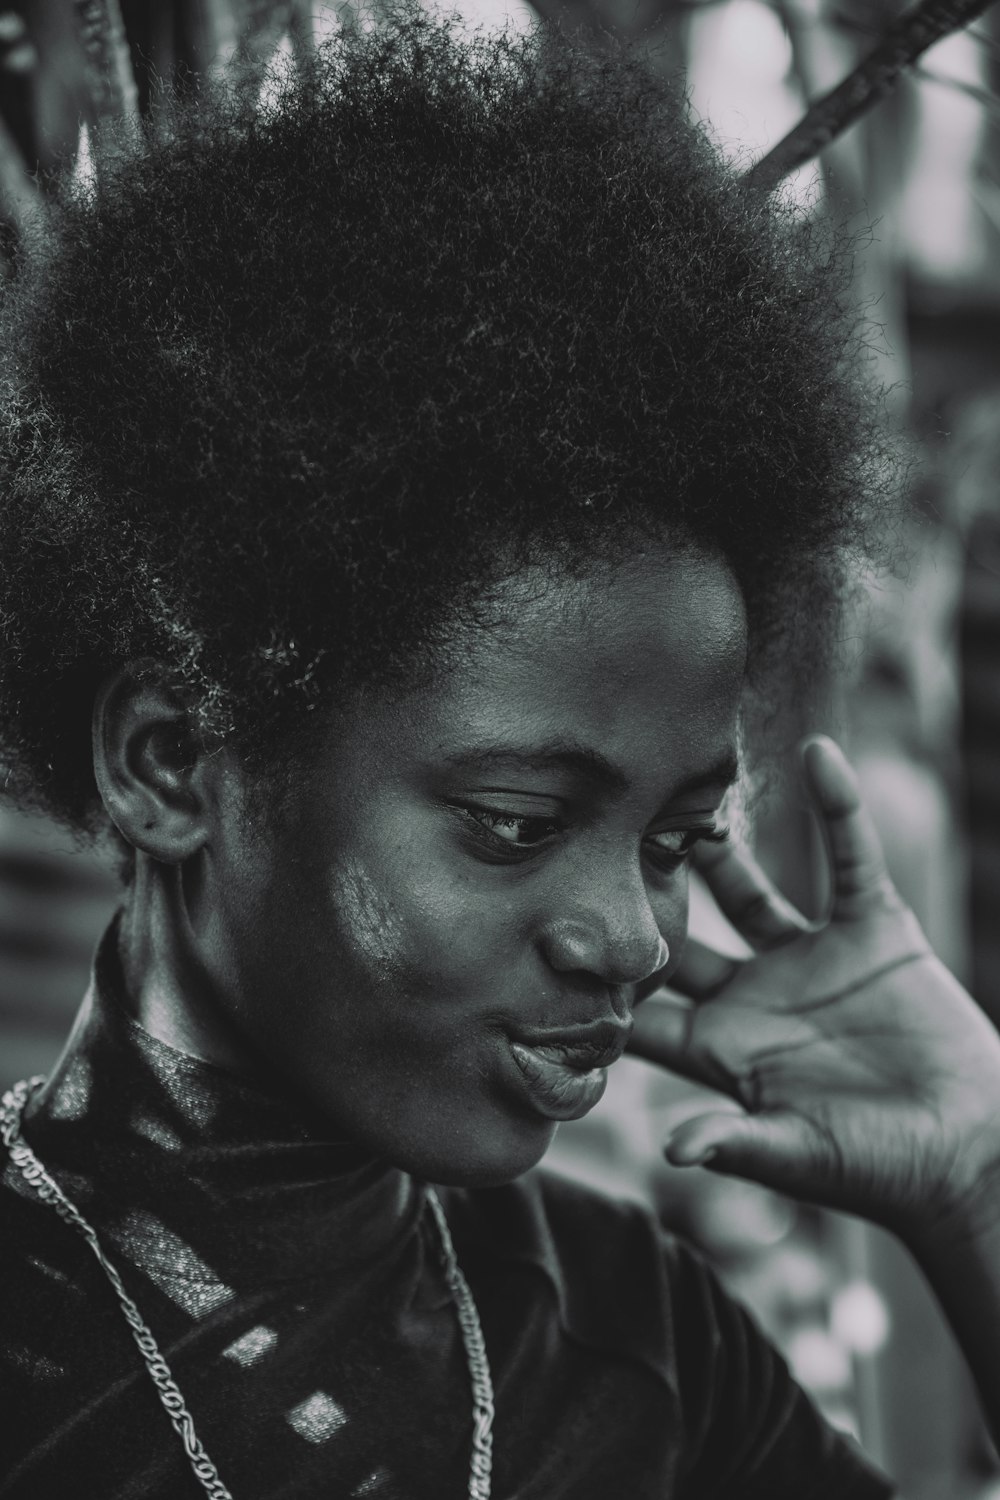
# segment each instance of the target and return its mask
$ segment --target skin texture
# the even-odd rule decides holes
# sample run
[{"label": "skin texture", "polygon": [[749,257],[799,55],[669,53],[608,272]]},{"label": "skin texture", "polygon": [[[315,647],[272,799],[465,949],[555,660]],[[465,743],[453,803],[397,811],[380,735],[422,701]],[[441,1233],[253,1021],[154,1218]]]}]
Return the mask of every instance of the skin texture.
[{"label": "skin texture", "polygon": [[832,899],[828,920],[812,924],[776,891],[745,849],[699,851],[698,863],[720,906],[756,953],[747,961],[728,959],[693,941],[671,979],[673,994],[652,998],[637,1020],[633,1050],[726,1093],[743,1107],[743,1115],[709,1113],[685,1122],[670,1141],[669,1155],[680,1166],[706,1161],[768,1182],[782,1191],[856,1212],[911,1240],[968,1208],[995,1173],[1000,1122],[1000,1038],[992,1024],[934,954],[916,919],[889,879],[873,823],[859,799],[856,777],[833,742],[819,736],[806,744],[804,772],[830,855]]},{"label": "skin texture", "polygon": [[702,850],[697,860],[717,902],[754,951],[747,961],[734,961],[692,942],[671,979],[671,993],[653,999],[639,1011],[632,1047],[641,1056],[725,1092],[744,1107],[741,1113],[707,1112],[681,1124],[666,1145],[675,1165],[703,1165],[871,1219],[894,1231],[911,1252],[935,1292],[969,1364],[995,1439],[1000,1437],[1000,1036],[977,1004],[940,962],[890,879],[872,820],[859,797],[857,779],[836,744],[818,736],[804,744],[803,771],[829,855],[832,898],[828,920],[810,924],[773,886],[746,849]]},{"label": "skin texture", "polygon": [[[366,699],[332,725],[270,817],[247,821],[239,766],[227,752],[181,754],[169,698],[126,677],[107,687],[96,714],[96,764],[108,811],[140,851],[121,941],[126,980],[138,1017],[155,1034],[213,1061],[285,1084],[341,1134],[430,1181],[481,1183],[509,1180],[536,1163],[555,1129],[527,1094],[509,1042],[603,1020],[623,1045],[637,986],[682,949],[687,920],[686,850],[715,824],[716,810],[735,771],[737,714],[747,652],[741,592],[723,562],[660,550],[573,580],[527,571],[502,587],[496,625],[462,637],[433,686]],[[483,753],[500,748],[533,757],[531,762]]]},{"label": "skin texture", "polygon": [[[704,844],[695,856],[721,908],[754,950],[742,963],[691,943],[678,964],[687,918],[685,862],[662,849],[680,829],[708,828],[731,771],[745,646],[741,594],[723,563],[664,553],[567,582],[522,575],[505,589],[506,620],[461,642],[434,688],[361,704],[332,729],[270,821],[253,826],[243,814],[244,780],[232,756],[185,744],[184,709],[133,671],[106,683],[95,712],[95,771],[109,814],[140,852],[122,939],[127,982],[142,1023],[165,1039],[225,1065],[286,1082],[341,1132],[432,1181],[486,1183],[516,1176],[540,1158],[554,1128],[525,1085],[510,1044],[524,1028],[557,1028],[605,1019],[621,1039],[636,999],[669,978],[671,991],[640,1006],[632,1048],[650,1060],[729,1094],[743,1109],[687,1120],[666,1145],[673,1162],[741,1175],[880,1222],[900,1235],[929,1279],[967,1358],[995,1436],[1000,1427],[1000,1036],[935,956],[892,884],[849,765],[828,739],[807,744],[803,769],[829,851],[833,900],[828,920],[812,925],[777,892],[746,850]],[[616,780],[603,782],[569,761],[472,763],[455,757],[505,738],[536,755],[555,735],[607,760]],[[513,857],[500,834],[535,839],[536,847]],[[495,842],[469,809],[493,810]]]}]

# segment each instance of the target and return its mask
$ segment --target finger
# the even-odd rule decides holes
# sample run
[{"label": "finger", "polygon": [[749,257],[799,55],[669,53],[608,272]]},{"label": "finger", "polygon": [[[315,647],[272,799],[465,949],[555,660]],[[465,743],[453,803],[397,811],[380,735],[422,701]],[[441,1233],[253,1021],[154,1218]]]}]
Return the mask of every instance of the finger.
[{"label": "finger", "polygon": [[722,990],[742,966],[743,960],[723,954],[696,939],[688,937],[684,947],[683,955],[677,968],[669,980],[670,989],[697,1001],[709,999]]},{"label": "finger", "polygon": [[[648,999],[635,1013],[633,1030],[628,1046],[629,1052],[685,1078],[729,1096],[746,1107],[756,1098],[752,1072],[744,1066],[747,1048],[745,1016],[731,1007],[718,1013],[711,1004],[703,1006],[672,993],[665,993]],[[752,1025],[753,1036],[759,1035],[760,1027]]]},{"label": "finger", "polygon": [[814,1179],[821,1175],[815,1135],[808,1122],[793,1114],[752,1115],[716,1110],[685,1121],[672,1132],[665,1145],[666,1158],[675,1166],[709,1165],[712,1170],[749,1179],[793,1196],[808,1193]]},{"label": "finger", "polygon": [[627,1049],[632,1053],[728,1097],[746,1109],[756,1110],[761,1107],[761,1075],[754,1061],[759,1054],[779,1052],[797,1043],[802,1031],[781,1012],[770,1013],[721,998],[701,1004],[669,991],[648,999],[634,1012],[632,1033]]},{"label": "finger", "polygon": [[673,983],[668,978],[670,967],[669,962],[634,987],[633,1007],[642,1003],[650,996],[662,989],[668,982]]},{"label": "finger", "polygon": [[749,852],[732,844],[706,844],[699,845],[695,858],[697,865],[721,911],[745,940],[758,949],[769,949],[788,941],[808,928],[807,920],[776,888]]},{"label": "finger", "polygon": [[694,1081],[706,1083],[711,1082],[692,1045],[693,1028],[696,1009],[695,1004],[678,996],[663,994],[647,1000],[634,1013],[634,1025],[627,1051]]},{"label": "finger", "polygon": [[873,898],[895,894],[874,823],[861,798],[857,775],[836,743],[826,736],[815,736],[803,742],[802,753],[807,785],[822,826],[830,857],[833,889],[831,920],[852,920],[871,913]]}]

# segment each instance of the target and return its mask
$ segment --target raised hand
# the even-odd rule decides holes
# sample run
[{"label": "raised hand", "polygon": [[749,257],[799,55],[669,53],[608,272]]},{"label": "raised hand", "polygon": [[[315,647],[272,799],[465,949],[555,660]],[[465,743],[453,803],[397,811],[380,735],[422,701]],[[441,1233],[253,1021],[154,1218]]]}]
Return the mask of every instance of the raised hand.
[{"label": "raised hand", "polygon": [[815,1202],[860,1214],[902,1232],[966,1208],[988,1185],[1000,1195],[1000,1034],[932,952],[922,931],[889,879],[874,826],[859,797],[855,775],[834,742],[816,737],[804,749],[805,776],[825,833],[833,882],[832,910],[824,925],[812,925],[778,893],[749,855],[729,846],[709,846],[697,862],[723,912],[756,952],[748,961],[733,961],[693,941],[671,983],[673,993],[656,994],[638,1007],[631,1051],[727,1094],[743,1112],[711,1110],[678,1126],[666,1148],[675,1165],[704,1163]]}]

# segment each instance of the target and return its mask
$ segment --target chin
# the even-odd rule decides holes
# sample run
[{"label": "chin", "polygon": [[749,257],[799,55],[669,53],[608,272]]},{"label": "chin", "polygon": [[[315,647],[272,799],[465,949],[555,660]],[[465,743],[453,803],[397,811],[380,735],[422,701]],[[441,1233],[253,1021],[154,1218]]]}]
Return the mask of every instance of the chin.
[{"label": "chin", "polygon": [[547,1150],[555,1134],[555,1125],[549,1121],[539,1121],[537,1127],[516,1132],[508,1131],[492,1135],[486,1131],[453,1138],[436,1150],[437,1143],[428,1143],[419,1153],[409,1150],[394,1157],[395,1163],[418,1179],[439,1185],[469,1188],[485,1188],[501,1186],[514,1180],[537,1165]]}]

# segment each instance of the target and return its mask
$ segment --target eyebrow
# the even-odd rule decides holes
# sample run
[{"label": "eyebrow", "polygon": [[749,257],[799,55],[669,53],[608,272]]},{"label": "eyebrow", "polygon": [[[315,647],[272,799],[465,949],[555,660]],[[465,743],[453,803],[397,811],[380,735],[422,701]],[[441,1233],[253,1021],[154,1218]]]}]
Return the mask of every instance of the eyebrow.
[{"label": "eyebrow", "polygon": [[[625,792],[629,781],[620,768],[595,749],[566,740],[554,740],[536,746],[522,747],[506,744],[480,745],[459,751],[446,758],[448,764],[458,769],[474,770],[507,767],[521,771],[540,772],[555,770],[572,770],[613,792]],[[710,766],[689,776],[671,791],[671,801],[710,788],[726,789],[736,781],[739,768],[738,756],[731,746]]]}]

